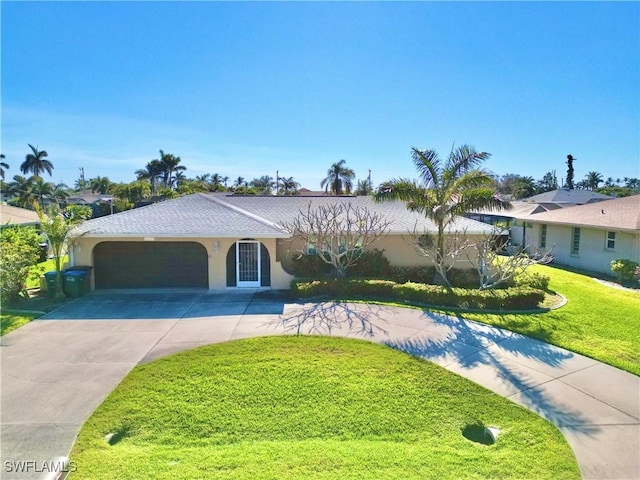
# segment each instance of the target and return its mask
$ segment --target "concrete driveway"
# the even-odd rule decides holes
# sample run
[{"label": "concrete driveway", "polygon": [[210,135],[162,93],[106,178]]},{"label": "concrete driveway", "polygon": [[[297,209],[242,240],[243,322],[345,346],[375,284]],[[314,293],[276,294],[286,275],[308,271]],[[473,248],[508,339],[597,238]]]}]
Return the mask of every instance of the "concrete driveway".
[{"label": "concrete driveway", "polygon": [[162,292],[98,292],[76,300],[2,338],[0,353],[2,376],[1,412],[2,478],[39,478],[44,462],[68,454],[83,423],[110,392],[134,366],[169,354],[207,344],[261,335],[311,333],[359,337],[386,344],[437,363],[484,386],[545,417],[560,428],[574,450],[584,478],[640,479],[640,378],[579,355],[509,332],[454,317],[411,309],[359,304],[324,303],[295,304],[272,292],[212,294],[197,290]]}]

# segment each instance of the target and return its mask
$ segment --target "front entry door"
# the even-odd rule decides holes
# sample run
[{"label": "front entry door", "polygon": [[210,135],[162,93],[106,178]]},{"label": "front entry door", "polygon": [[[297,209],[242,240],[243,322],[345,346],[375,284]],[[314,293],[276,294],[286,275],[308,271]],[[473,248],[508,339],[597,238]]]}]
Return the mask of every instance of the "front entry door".
[{"label": "front entry door", "polygon": [[237,287],[260,287],[260,280],[261,276],[260,267],[260,245],[258,241],[238,241],[236,251],[237,279]]}]

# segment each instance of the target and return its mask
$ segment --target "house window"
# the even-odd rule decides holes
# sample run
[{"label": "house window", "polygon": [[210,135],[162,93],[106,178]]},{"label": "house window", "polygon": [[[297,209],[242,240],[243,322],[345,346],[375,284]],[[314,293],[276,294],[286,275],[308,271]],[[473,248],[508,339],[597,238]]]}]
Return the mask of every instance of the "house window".
[{"label": "house window", "polygon": [[611,250],[615,249],[616,233],[612,231],[608,231],[606,235],[606,249]]},{"label": "house window", "polygon": [[574,228],[573,227],[572,232],[571,254],[572,255],[578,255],[579,253],[580,239],[580,228]]},{"label": "house window", "polygon": [[547,227],[546,223],[541,225],[540,236],[540,240],[539,244],[540,248],[546,248],[547,236]]}]

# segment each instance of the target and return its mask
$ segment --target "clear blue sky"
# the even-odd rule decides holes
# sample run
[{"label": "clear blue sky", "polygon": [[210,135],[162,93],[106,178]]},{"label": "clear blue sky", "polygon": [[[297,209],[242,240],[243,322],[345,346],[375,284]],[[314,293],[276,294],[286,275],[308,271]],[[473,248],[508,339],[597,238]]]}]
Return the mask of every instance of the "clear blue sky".
[{"label": "clear blue sky", "polygon": [[362,180],[371,168],[374,185],[393,177],[416,177],[410,159],[410,147],[435,148],[445,157],[453,144],[468,143],[493,155],[485,166],[497,174],[516,173],[540,178],[554,168],[559,179],[566,176],[566,154],[575,155],[576,182],[592,169],[612,177],[640,177],[640,2],[538,3],[339,3],[1,2],[1,6],[2,40],[2,151],[11,167],[7,178],[16,175],[30,143],[48,151],[55,168],[52,180],[73,185],[83,166],[86,177],[107,176],[113,181],[127,181],[161,150],[181,156],[189,177],[211,172],[250,179],[264,174],[292,176],[309,189],[317,189],[330,164],[344,158]]}]

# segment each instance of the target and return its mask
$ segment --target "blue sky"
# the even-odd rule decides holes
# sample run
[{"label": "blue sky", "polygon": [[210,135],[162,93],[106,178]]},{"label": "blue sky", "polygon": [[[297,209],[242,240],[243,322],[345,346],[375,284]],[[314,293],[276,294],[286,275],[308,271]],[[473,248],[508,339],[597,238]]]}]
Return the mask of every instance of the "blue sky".
[{"label": "blue sky", "polygon": [[181,156],[189,177],[209,172],[250,179],[264,174],[292,176],[309,189],[316,189],[331,164],[343,158],[362,180],[371,168],[374,185],[393,177],[416,177],[410,158],[410,147],[435,148],[445,157],[453,144],[467,143],[493,155],[485,166],[497,174],[517,173],[538,179],[554,168],[559,179],[566,175],[566,154],[575,155],[576,182],[592,169],[610,177],[640,177],[640,2],[445,3],[431,2],[385,3],[51,2],[2,2],[1,7],[2,152],[9,164],[8,177],[16,175],[30,143],[48,151],[55,168],[52,180],[73,185],[83,166],[86,177],[107,176],[113,181],[127,181],[161,150]]}]

